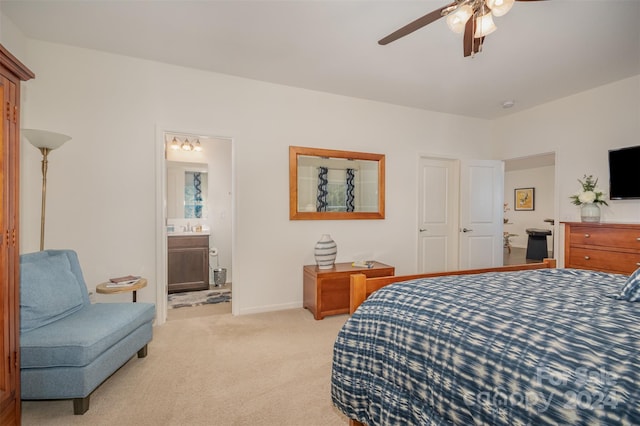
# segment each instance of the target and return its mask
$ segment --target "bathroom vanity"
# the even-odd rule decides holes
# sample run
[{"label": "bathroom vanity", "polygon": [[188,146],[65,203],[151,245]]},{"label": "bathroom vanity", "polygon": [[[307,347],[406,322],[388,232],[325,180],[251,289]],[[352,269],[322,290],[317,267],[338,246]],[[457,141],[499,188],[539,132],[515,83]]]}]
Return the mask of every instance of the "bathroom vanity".
[{"label": "bathroom vanity", "polygon": [[209,235],[198,233],[182,233],[175,235],[169,234],[168,239],[168,292],[172,293],[199,290],[205,290],[209,288]]}]

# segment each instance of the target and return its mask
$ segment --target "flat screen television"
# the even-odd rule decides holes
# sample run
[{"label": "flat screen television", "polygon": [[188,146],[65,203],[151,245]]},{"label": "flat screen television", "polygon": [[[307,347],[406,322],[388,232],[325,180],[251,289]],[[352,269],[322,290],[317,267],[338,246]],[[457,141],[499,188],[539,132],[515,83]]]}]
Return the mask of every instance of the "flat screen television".
[{"label": "flat screen television", "polygon": [[625,199],[640,199],[640,146],[635,146],[613,150],[609,150],[608,156],[609,166],[609,198],[618,200]]}]

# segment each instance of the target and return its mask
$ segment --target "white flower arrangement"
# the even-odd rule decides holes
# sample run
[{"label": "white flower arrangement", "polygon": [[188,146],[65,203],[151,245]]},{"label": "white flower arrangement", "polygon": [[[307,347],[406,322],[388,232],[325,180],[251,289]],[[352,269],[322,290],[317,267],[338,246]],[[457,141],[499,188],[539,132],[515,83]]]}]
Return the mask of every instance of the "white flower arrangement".
[{"label": "white flower arrangement", "polygon": [[608,205],[608,204],[604,199],[605,192],[597,187],[598,179],[594,180],[592,175],[584,175],[583,180],[577,179],[581,186],[583,188],[574,195],[570,196],[573,204],[579,206],[590,203]]}]

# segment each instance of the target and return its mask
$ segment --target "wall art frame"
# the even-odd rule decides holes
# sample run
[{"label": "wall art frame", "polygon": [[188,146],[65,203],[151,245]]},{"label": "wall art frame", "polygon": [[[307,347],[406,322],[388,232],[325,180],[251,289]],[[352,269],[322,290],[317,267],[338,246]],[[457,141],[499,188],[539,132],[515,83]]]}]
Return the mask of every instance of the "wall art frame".
[{"label": "wall art frame", "polygon": [[528,188],[516,188],[514,191],[514,211],[535,211],[535,188],[530,187]]}]

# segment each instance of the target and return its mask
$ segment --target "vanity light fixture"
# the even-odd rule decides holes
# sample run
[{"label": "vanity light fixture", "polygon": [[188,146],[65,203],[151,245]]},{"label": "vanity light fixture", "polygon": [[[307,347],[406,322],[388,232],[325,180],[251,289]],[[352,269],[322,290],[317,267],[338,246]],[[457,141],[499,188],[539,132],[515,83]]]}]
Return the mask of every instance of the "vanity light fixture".
[{"label": "vanity light fixture", "polygon": [[66,135],[43,130],[29,129],[22,129],[22,135],[35,147],[39,149],[42,154],[42,190],[41,213],[41,224],[40,247],[40,251],[44,251],[45,221],[46,199],[46,180],[48,165],[48,156],[49,152],[60,147],[72,137]]},{"label": "vanity light fixture", "polygon": [[169,145],[172,150],[177,151],[179,150],[189,152],[201,152],[203,149],[199,139],[198,139],[193,143],[190,142],[187,137],[181,143],[181,138],[174,136],[170,144]]}]

